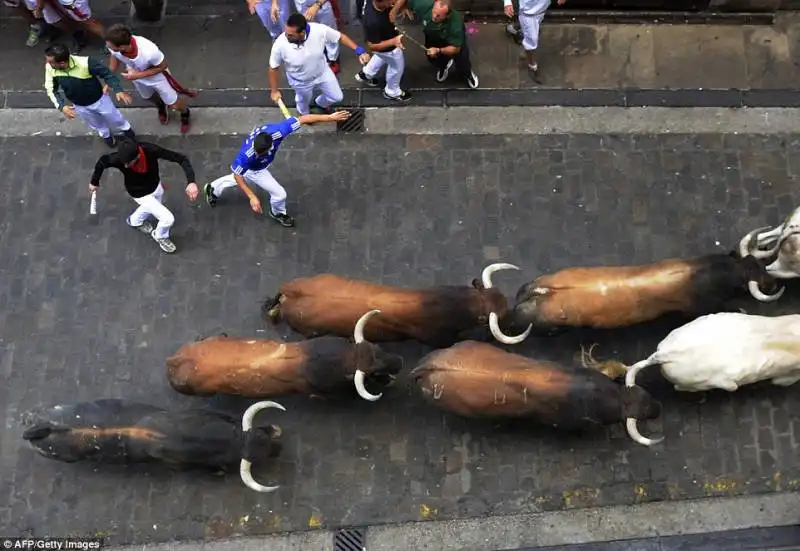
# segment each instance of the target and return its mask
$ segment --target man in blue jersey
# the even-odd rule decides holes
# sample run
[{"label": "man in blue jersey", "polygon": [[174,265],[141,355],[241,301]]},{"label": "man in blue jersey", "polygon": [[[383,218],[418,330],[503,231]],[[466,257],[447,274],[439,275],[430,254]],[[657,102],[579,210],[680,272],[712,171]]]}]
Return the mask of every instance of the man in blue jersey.
[{"label": "man in blue jersey", "polygon": [[269,167],[273,162],[279,146],[288,135],[297,130],[304,124],[312,124],[322,122],[338,122],[346,120],[351,115],[346,111],[338,111],[331,114],[321,115],[302,115],[298,117],[290,117],[279,123],[262,125],[253,129],[242,145],[231,166],[233,172],[210,183],[205,184],[204,191],[208,205],[214,207],[220,194],[226,189],[237,186],[248,196],[251,208],[256,213],[263,213],[260,200],[247,184],[256,185],[270,194],[270,216],[284,227],[294,227],[294,219],[286,213],[285,203],[287,195],[285,190],[269,172]]}]

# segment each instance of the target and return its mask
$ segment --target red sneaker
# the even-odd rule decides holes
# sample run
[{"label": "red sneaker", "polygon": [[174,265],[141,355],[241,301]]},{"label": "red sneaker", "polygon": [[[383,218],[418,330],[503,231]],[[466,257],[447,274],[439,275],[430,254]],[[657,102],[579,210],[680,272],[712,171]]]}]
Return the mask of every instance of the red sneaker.
[{"label": "red sneaker", "polygon": [[191,125],[190,120],[190,113],[187,108],[186,114],[181,114],[180,121],[180,132],[186,134],[189,130]]},{"label": "red sneaker", "polygon": [[161,108],[159,106],[158,111],[158,118],[162,125],[164,125],[168,124],[169,120],[169,113],[167,109]]}]

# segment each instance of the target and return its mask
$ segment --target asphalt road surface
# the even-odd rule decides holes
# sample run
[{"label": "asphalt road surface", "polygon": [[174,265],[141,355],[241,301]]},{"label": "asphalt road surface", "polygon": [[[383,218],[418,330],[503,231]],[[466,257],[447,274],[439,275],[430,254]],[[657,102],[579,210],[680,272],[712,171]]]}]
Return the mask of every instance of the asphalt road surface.
[{"label": "asphalt road surface", "polygon": [[[193,399],[175,394],[166,383],[164,358],[195,336],[224,331],[233,336],[279,337],[290,333],[264,326],[258,306],[285,279],[327,271],[396,285],[468,284],[488,262],[508,260],[524,270],[499,274],[495,280],[511,298],[519,285],[543,272],[576,265],[632,263],[729,250],[748,229],[776,223],[800,203],[794,180],[800,173],[799,137],[701,136],[388,137],[317,135],[292,136],[273,169],[289,193],[289,210],[297,219],[296,231],[253,216],[243,195],[230,191],[215,210],[190,206],[183,195],[184,179],[177,166],[163,165],[167,202],[178,218],[172,234],[179,254],[165,256],[151,240],[123,223],[135,206],[125,194],[118,173],[108,173],[99,196],[99,225],[88,225],[88,177],[104,145],[91,139],[29,138],[0,142],[0,264],[1,386],[5,423],[0,429],[0,533],[11,535],[104,535],[117,544],[438,518],[448,518],[787,490],[800,486],[800,407],[795,388],[782,389],[766,384],[728,394],[687,395],[673,392],[653,369],[639,381],[665,402],[662,418],[642,426],[647,435],[665,434],[666,442],[650,450],[631,441],[622,427],[568,436],[525,423],[504,426],[460,420],[426,405],[403,379],[376,404],[359,400],[331,403],[295,398],[279,399],[289,411],[268,413],[285,428],[286,448],[280,462],[256,468],[259,480],[283,485],[274,495],[260,495],[245,488],[237,477],[58,463],[35,454],[21,441],[20,417],[29,408],[104,397],[124,397],[176,408],[204,403],[241,412],[249,402]],[[599,342],[595,356],[632,362],[645,357],[677,322],[670,320],[640,328],[604,334],[577,333],[530,340],[513,351],[571,362],[583,345]],[[191,136],[160,143],[189,152],[201,182],[225,173],[240,138]],[[740,305],[752,313],[795,313],[800,292],[795,285],[778,304],[760,306],[744,295]],[[404,352],[410,366],[426,349],[408,343],[389,347]]]}]

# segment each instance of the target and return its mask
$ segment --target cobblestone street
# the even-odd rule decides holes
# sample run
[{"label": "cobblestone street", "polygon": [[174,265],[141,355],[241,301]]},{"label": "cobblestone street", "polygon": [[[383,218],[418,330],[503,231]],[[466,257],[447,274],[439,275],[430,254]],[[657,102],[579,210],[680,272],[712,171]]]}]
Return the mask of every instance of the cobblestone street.
[{"label": "cobblestone street", "polygon": [[[260,320],[260,302],[291,277],[327,272],[398,285],[468,284],[489,261],[519,264],[521,271],[498,274],[495,282],[512,299],[519,285],[545,272],[576,265],[632,263],[730,250],[747,230],[778,223],[799,204],[800,135],[767,137],[738,135],[597,136],[593,135],[493,136],[390,136],[301,134],[286,141],[272,172],[286,188],[298,228],[289,231],[252,214],[242,193],[225,194],[216,209],[189,205],[183,194],[185,179],[177,166],[162,163],[167,203],[178,219],[172,233],[179,253],[167,257],[151,240],[123,223],[135,205],[125,194],[118,171],[108,171],[98,196],[100,225],[88,224],[88,180],[97,157],[108,149],[98,140],[79,138],[8,138],[0,141],[0,259],[0,370],[5,421],[0,433],[0,533],[35,536],[100,534],[119,544],[430,519],[444,519],[650,501],[772,492],[800,488],[800,406],[796,389],[765,385],[703,396],[673,392],[653,368],[638,380],[665,403],[662,417],[641,427],[646,434],[667,438],[652,450],[632,442],[622,426],[580,435],[565,435],[523,423],[503,427],[458,419],[425,404],[403,378],[377,403],[278,398],[288,411],[263,414],[284,428],[285,450],[277,464],[256,466],[258,480],[282,484],[274,495],[257,494],[244,487],[238,477],[169,472],[158,468],[127,470],[49,461],[27,448],[21,437],[20,416],[30,408],[107,397],[123,397],[175,408],[207,404],[240,412],[249,402],[230,399],[201,400],[179,396],[166,384],[164,359],[195,336],[224,331],[233,336],[288,337]],[[512,351],[571,362],[582,346],[598,342],[595,356],[632,362],[646,357],[677,322],[670,321],[606,334],[576,333],[528,341]],[[201,184],[226,172],[242,136],[191,136],[159,140],[159,144],[189,153]],[[764,306],[745,296],[740,303],[748,312],[772,315],[798,312],[800,290],[791,284],[781,302]],[[427,349],[408,343],[386,347],[403,352],[410,367]]]}]

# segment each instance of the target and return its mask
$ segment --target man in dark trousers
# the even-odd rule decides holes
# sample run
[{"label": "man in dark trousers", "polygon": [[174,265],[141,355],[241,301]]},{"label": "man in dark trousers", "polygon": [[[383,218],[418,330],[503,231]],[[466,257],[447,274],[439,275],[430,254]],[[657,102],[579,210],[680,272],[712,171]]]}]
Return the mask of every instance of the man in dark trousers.
[{"label": "man in dark trousers", "polygon": [[[162,204],[164,190],[162,186],[159,170],[158,161],[162,159],[180,164],[187,179],[186,194],[191,201],[195,200],[199,193],[195,180],[195,174],[189,159],[185,155],[161,147],[155,144],[124,138],[120,140],[117,152],[102,155],[97,162],[89,186],[90,193],[98,189],[103,172],[108,168],[116,168],[123,173],[125,190],[139,206],[126,220],[129,225],[151,236],[165,253],[174,253],[176,248],[169,236],[169,232],[175,221],[174,215]],[[155,229],[148,219],[151,215],[159,221]]]},{"label": "man in dark trousers", "polygon": [[441,83],[445,81],[454,68],[467,83],[470,88],[474,89],[479,86],[479,79],[472,69],[466,31],[463,18],[460,12],[453,8],[452,0],[397,0],[390,14],[390,20],[395,21],[397,16],[409,7],[417,20],[421,21],[423,25],[428,60],[437,68],[436,80]]}]

